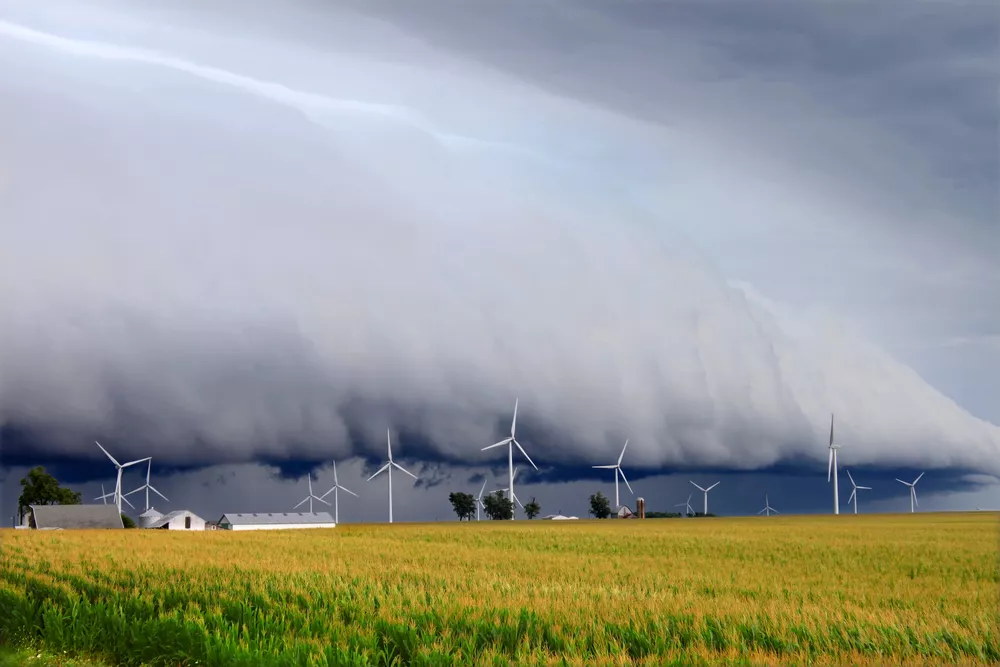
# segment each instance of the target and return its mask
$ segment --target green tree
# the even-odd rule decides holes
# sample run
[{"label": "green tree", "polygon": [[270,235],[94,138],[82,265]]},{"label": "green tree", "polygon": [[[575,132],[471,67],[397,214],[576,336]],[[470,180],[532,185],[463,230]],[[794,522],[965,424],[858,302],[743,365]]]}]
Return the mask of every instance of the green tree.
[{"label": "green tree", "polygon": [[22,492],[18,500],[18,516],[22,517],[31,505],[70,505],[81,504],[81,494],[60,486],[58,481],[41,466],[37,466],[29,471],[26,477],[21,479]]},{"label": "green tree", "polygon": [[524,511],[527,516],[529,520],[532,519],[540,513],[541,509],[540,505],[537,502],[533,496],[531,501],[524,506]]},{"label": "green tree", "polygon": [[612,512],[609,500],[600,492],[599,492],[590,496],[590,514],[599,519],[607,519],[612,513]]},{"label": "green tree", "polygon": [[461,492],[454,492],[449,494],[449,500],[460,521],[465,518],[470,521],[475,514],[476,508],[476,499],[472,494]]},{"label": "green tree", "polygon": [[123,527],[127,529],[136,528],[135,522],[129,517],[126,514],[122,513],[121,516],[123,523]]},{"label": "green tree", "polygon": [[512,500],[505,498],[503,490],[499,490],[483,498],[484,510],[488,517],[492,520],[511,520],[514,516],[514,504]]}]

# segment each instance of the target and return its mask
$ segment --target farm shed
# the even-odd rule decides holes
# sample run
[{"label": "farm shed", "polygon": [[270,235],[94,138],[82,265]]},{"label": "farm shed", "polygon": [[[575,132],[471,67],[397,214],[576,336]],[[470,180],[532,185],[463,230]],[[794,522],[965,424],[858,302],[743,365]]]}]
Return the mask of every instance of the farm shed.
[{"label": "farm shed", "polygon": [[124,529],[123,521],[115,505],[31,505],[28,517],[28,524],[31,528],[42,529]]},{"label": "farm shed", "polygon": [[205,530],[205,520],[199,517],[190,511],[186,510],[178,510],[169,513],[158,518],[149,523],[146,527],[150,529],[160,529],[188,531],[201,531]]},{"label": "farm shed", "polygon": [[331,528],[337,526],[332,517],[328,512],[310,513],[301,513],[290,512],[286,513],[272,513],[224,514],[217,523],[220,530],[265,530],[288,529]]},{"label": "farm shed", "polygon": [[634,515],[631,509],[627,506],[623,505],[619,509],[617,513],[617,518],[622,519],[633,518]]}]

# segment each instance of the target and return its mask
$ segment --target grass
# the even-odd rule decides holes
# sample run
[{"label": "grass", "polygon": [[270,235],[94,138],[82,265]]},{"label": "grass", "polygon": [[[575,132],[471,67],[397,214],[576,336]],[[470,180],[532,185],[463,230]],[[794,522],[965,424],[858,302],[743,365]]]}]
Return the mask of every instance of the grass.
[{"label": "grass", "polygon": [[997,630],[999,521],[995,513],[746,518],[737,519],[360,525],[319,531],[169,533],[165,531],[47,532],[3,530],[0,568],[0,642],[93,657],[118,665],[277,665],[740,664],[993,664],[1000,661],[1000,637]]}]

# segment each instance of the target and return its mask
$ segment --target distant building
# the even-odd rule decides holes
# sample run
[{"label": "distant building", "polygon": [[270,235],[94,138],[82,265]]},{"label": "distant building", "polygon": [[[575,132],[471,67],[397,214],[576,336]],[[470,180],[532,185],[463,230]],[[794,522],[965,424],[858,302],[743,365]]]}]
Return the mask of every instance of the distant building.
[{"label": "distant building", "polygon": [[152,523],[160,519],[163,515],[158,511],[151,507],[138,517],[138,526],[141,528],[150,528]]},{"label": "distant building", "polygon": [[337,526],[332,517],[328,512],[310,513],[274,513],[224,514],[217,523],[220,530],[259,530],[333,528]]},{"label": "distant building", "polygon": [[29,527],[35,529],[124,529],[123,521],[115,505],[32,505],[25,521]]},{"label": "distant building", "polygon": [[548,515],[542,518],[545,520],[578,520],[578,517],[574,516],[564,516],[560,514],[556,514],[554,515]]},{"label": "distant building", "polygon": [[634,514],[631,509],[624,505],[619,508],[617,514],[617,518],[622,519],[633,518]]},{"label": "distant building", "polygon": [[162,516],[148,524],[145,528],[154,529],[160,529],[188,531],[204,531],[206,523],[205,520],[187,510],[178,510]]}]

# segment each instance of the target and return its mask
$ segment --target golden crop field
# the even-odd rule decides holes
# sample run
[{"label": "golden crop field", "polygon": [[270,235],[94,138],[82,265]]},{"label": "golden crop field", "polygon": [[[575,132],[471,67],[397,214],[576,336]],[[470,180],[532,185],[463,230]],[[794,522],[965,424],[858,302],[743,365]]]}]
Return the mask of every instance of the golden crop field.
[{"label": "golden crop field", "polygon": [[160,531],[3,531],[0,574],[0,640],[98,658],[112,664],[306,665],[637,664],[992,664],[1000,661],[998,614],[1000,523],[995,513],[557,522],[538,521],[340,526],[333,530],[179,533]]}]

